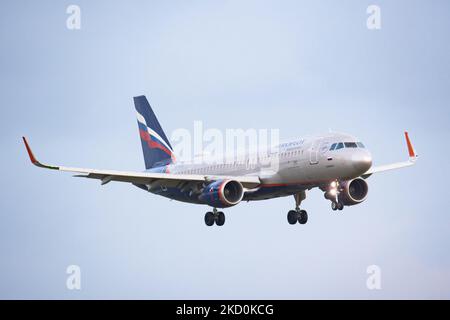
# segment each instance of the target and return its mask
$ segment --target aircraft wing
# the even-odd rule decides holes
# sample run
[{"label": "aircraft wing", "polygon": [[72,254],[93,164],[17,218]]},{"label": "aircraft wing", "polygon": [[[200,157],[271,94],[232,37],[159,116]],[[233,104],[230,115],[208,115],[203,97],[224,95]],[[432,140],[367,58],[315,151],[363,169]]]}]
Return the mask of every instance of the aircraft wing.
[{"label": "aircraft wing", "polygon": [[219,175],[185,174],[158,173],[146,172],[123,171],[90,169],[69,167],[57,166],[44,164],[38,161],[34,155],[25,137],[23,138],[24,143],[31,161],[35,165],[42,168],[51,169],[61,171],[76,173],[75,177],[81,177],[101,180],[102,185],[113,181],[126,182],[136,184],[143,184],[151,186],[156,183],[159,185],[167,187],[180,187],[192,182],[206,182],[229,179],[238,181],[242,184],[244,188],[255,188],[261,183],[258,176],[223,176]]},{"label": "aircraft wing", "polygon": [[409,138],[408,132],[405,132],[405,137],[409,155],[409,159],[406,161],[395,163],[380,166],[376,166],[371,168],[365,173],[361,176],[365,179],[375,173],[387,171],[406,167],[414,165],[416,161],[418,156],[415,152],[414,148]]}]

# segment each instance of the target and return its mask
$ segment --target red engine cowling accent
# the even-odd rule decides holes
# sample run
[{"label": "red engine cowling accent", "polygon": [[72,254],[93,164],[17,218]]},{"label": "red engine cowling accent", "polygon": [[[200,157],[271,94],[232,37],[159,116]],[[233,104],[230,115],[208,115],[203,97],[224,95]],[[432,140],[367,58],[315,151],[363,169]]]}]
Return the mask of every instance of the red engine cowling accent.
[{"label": "red engine cowling accent", "polygon": [[356,178],[351,180],[341,182],[340,185],[341,189],[339,195],[339,199],[347,206],[358,204],[362,202],[367,198],[368,192],[368,184],[364,179],[360,178]]},{"label": "red engine cowling accent", "polygon": [[206,204],[213,207],[222,208],[233,206],[237,204],[242,200],[244,193],[243,187],[241,183],[237,181],[233,180],[220,180],[211,183],[205,187],[202,193],[200,194],[199,199]]}]

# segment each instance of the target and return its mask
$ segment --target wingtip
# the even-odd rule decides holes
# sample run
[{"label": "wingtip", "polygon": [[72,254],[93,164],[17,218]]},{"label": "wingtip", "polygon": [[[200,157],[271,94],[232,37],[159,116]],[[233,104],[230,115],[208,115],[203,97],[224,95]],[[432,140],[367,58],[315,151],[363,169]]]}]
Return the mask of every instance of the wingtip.
[{"label": "wingtip", "polygon": [[407,145],[409,156],[410,159],[414,159],[417,158],[417,154],[416,154],[413,146],[410,140],[409,136],[408,131],[406,131],[404,132]]},{"label": "wingtip", "polygon": [[22,138],[26,148],[27,152],[29,156],[30,160],[34,165],[39,164],[39,163],[35,157],[30,147],[26,138],[26,137],[23,136]]}]

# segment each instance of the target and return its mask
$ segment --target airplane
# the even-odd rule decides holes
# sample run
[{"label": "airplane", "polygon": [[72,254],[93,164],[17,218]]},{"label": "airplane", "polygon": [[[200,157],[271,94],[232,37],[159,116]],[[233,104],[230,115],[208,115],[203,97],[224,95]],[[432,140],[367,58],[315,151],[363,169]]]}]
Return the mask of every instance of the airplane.
[{"label": "airplane", "polygon": [[34,155],[27,139],[23,137],[24,144],[32,164],[42,168],[75,173],[75,177],[81,177],[100,180],[102,186],[112,181],[129,183],[148,192],[175,200],[212,207],[204,216],[204,221],[207,226],[223,226],[225,222],[225,214],[218,210],[234,206],[243,201],[255,201],[287,196],[294,196],[295,207],[287,213],[288,224],[305,224],[308,220],[307,211],[299,208],[306,196],[306,191],[317,188],[324,192],[324,197],[331,202],[332,211],[341,210],[345,207],[359,204],[366,200],[368,193],[367,178],[376,173],[407,167],[415,164],[417,156],[407,132],[404,133],[409,156],[408,160],[381,166],[372,166],[371,154],[361,141],[352,135],[332,132],[298,139],[277,145],[275,151],[266,156],[269,161],[277,160],[276,170],[267,170],[267,166],[257,162],[252,166],[248,166],[251,155],[246,155],[243,160],[226,163],[197,163],[177,161],[172,147],[146,97],[142,95],[133,98],[137,116],[137,121],[146,170],[142,172],[88,169],[49,165],[39,162]]}]

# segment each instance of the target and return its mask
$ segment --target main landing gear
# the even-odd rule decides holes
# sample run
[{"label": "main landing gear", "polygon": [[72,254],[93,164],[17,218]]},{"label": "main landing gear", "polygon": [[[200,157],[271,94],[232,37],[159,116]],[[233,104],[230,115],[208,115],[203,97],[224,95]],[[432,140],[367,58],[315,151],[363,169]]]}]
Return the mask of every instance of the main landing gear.
[{"label": "main landing gear", "polygon": [[308,220],[308,216],[307,211],[303,210],[300,210],[300,205],[302,201],[306,198],[306,195],[304,191],[294,195],[294,197],[296,204],[295,210],[290,210],[287,215],[287,219],[289,224],[293,225],[297,223],[297,222],[301,224],[306,224]]},{"label": "main landing gear", "polygon": [[297,223],[298,222],[301,224],[305,224],[308,220],[308,215],[306,211],[304,210],[290,210],[287,215],[287,217],[288,223],[292,225]]},{"label": "main landing gear", "polygon": [[225,222],[225,216],[223,212],[217,211],[216,207],[215,209],[214,207],[213,212],[207,212],[205,215],[205,224],[208,226],[212,226],[215,222],[217,226],[223,226]]}]

